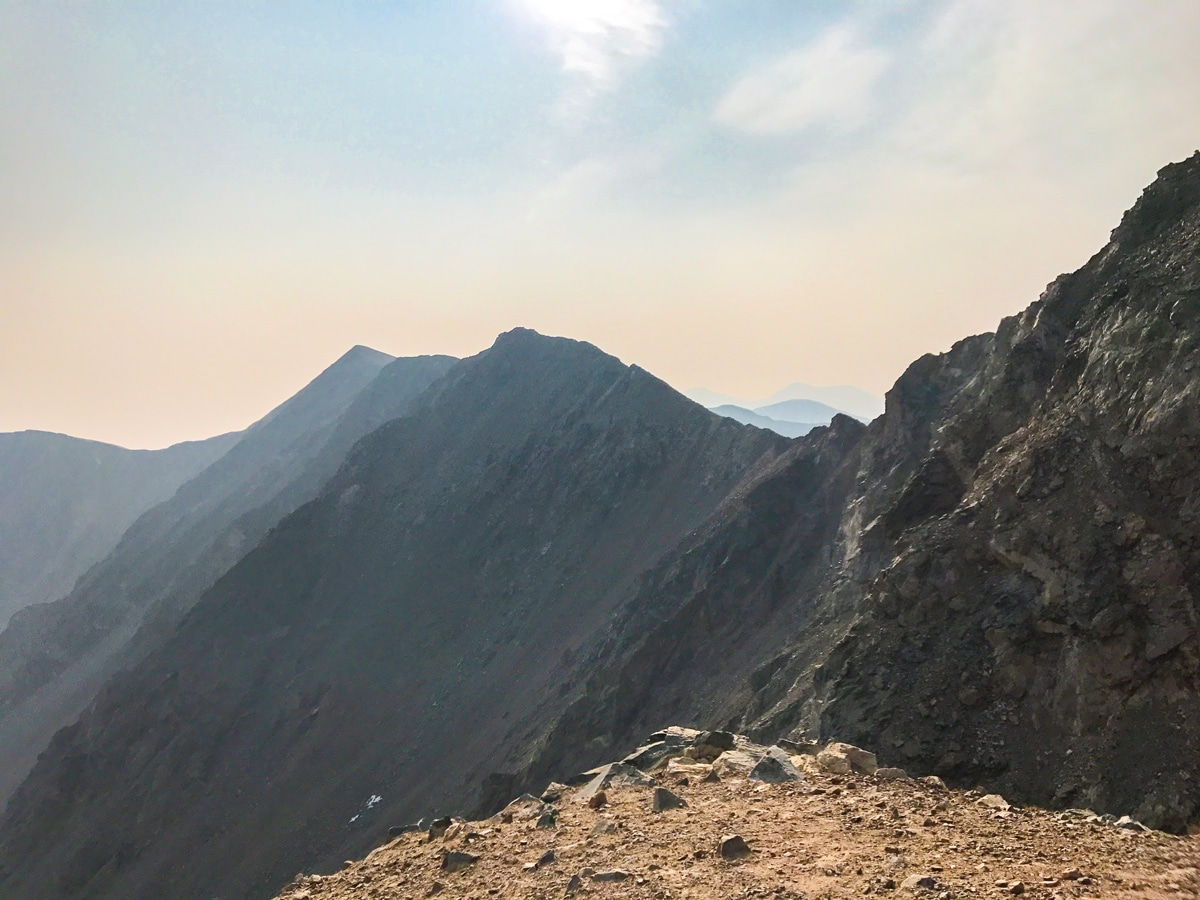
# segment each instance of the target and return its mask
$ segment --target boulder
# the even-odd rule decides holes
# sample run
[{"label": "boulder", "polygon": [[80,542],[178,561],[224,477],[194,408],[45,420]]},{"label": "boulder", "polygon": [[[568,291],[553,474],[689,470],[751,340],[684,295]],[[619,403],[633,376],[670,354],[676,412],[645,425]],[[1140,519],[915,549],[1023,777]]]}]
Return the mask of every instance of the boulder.
[{"label": "boulder", "polygon": [[904,879],[901,883],[901,888],[912,890],[927,890],[931,891],[936,889],[937,883],[933,877],[928,875],[916,875],[914,874]]},{"label": "boulder", "polygon": [[447,851],[442,858],[441,868],[448,872],[455,872],[466,868],[472,865],[479,859],[478,855],[460,851]]},{"label": "boulder", "polygon": [[779,747],[775,746],[768,749],[766,753],[761,757],[748,774],[749,780],[759,781],[769,783],[783,783],[804,781],[803,777],[792,762],[786,752]]},{"label": "boulder", "polygon": [[428,832],[428,840],[431,841],[443,837],[453,823],[451,817],[442,817],[431,821]]},{"label": "boulder", "polygon": [[541,815],[546,807],[546,803],[542,800],[529,794],[524,794],[510,802],[501,812],[500,816],[507,821],[512,820],[518,821],[535,818]]},{"label": "boulder", "polygon": [[610,870],[612,871],[597,872],[592,876],[592,880],[598,882],[618,882],[623,881],[630,877],[630,874],[622,870]]},{"label": "boulder", "polygon": [[1012,807],[1000,794],[987,794],[979,799],[977,803],[985,807],[1001,811],[1009,811]]},{"label": "boulder", "polygon": [[707,777],[712,770],[713,765],[683,757],[669,759],[664,771],[668,776],[685,777],[699,781]]},{"label": "boulder", "polygon": [[874,776],[877,780],[884,781],[908,780],[909,777],[904,769],[891,767],[881,767],[875,770]]},{"label": "boulder", "polygon": [[656,787],[653,793],[652,804],[652,810],[655,812],[661,812],[672,809],[682,808],[687,806],[686,801],[672,792],[662,787]]},{"label": "boulder", "polygon": [[747,778],[758,762],[758,757],[742,750],[730,750],[721,753],[712,764],[712,771],[723,779],[740,777]]},{"label": "boulder", "polygon": [[718,847],[719,854],[722,858],[729,859],[738,859],[743,858],[751,854],[751,850],[743,838],[740,835],[733,834],[723,836],[719,842]]},{"label": "boulder", "polygon": [[835,742],[829,744],[817,754],[817,760],[825,770],[835,774],[847,774],[852,771],[859,774],[873,775],[878,768],[877,760],[874,754],[850,744]]},{"label": "boulder", "polygon": [[652,778],[633,766],[623,763],[612,763],[596,769],[594,775],[584,788],[580,790],[575,798],[581,802],[587,802],[597,793],[605,788],[612,786],[653,786],[655,782]]}]

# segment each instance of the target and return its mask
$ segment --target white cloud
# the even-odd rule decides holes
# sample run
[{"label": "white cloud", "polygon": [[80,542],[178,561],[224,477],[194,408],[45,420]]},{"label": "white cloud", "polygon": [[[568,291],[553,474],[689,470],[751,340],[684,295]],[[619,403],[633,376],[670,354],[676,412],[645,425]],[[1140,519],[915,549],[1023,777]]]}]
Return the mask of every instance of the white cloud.
[{"label": "white cloud", "polygon": [[621,67],[630,61],[654,56],[661,47],[664,33],[669,21],[659,3],[654,0],[521,0],[523,6],[544,31],[551,48],[560,59],[563,71],[584,77],[593,90],[606,89],[614,83]]},{"label": "white cloud", "polygon": [[849,29],[836,27],[828,30],[809,45],[745,76],[732,87],[718,104],[714,116],[717,123],[758,135],[795,133],[817,126],[845,129],[861,121],[870,108],[874,87],[888,65],[889,57],[884,51],[859,44]]}]

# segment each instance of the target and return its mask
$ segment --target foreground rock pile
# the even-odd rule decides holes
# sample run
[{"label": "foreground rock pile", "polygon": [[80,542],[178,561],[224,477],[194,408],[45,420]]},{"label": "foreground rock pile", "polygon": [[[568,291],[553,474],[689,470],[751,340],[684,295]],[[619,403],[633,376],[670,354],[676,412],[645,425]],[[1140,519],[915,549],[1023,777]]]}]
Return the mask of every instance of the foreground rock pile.
[{"label": "foreground rock pile", "polygon": [[850,745],[761,747],[738,735],[672,728],[658,734],[627,758],[572,779],[573,785],[552,784],[538,797],[523,795],[490,819],[471,823],[447,817],[394,828],[392,840],[335,874],[300,876],[279,895],[281,900],[366,900],[370,898],[547,898],[620,896],[664,900],[671,898],[765,898],[788,900],[886,895],[947,900],[964,897],[1200,897],[1200,840],[1147,830],[1131,820],[1112,821],[1083,810],[1060,812],[1014,808],[996,793],[950,791],[936,777],[911,779],[902,770],[877,767],[874,755]]}]

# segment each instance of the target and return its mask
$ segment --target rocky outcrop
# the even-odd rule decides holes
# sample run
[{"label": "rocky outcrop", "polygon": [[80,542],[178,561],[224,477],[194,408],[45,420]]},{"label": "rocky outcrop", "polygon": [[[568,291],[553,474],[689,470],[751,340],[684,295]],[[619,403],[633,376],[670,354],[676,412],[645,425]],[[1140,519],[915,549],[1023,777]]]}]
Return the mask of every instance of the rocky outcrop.
[{"label": "rocky outcrop", "polygon": [[1200,816],[1200,494],[1195,475],[1200,466],[1200,165],[1199,155],[1164,169],[1114,232],[1111,242],[1078,272],[1057,279],[1035,304],[997,329],[915,362],[888,393],[886,413],[866,428],[842,419],[802,439],[658,567],[624,611],[617,632],[579,664],[576,701],[527,755],[507,761],[518,783],[543,780],[554,769],[590,765],[589,742],[618,743],[664,719],[745,731],[759,737],[840,739],[878,748],[880,762],[970,785],[982,782],[1020,800],[1129,813],[1159,827],[1179,828]]},{"label": "rocky outcrop", "polygon": [[[619,883],[621,897],[773,897],[785,900],[832,896],[953,897],[1029,895],[1052,898],[1091,896],[1143,898],[1200,895],[1200,840],[1147,831],[1131,820],[1108,822],[1084,809],[1053,814],[1037,808],[1016,808],[999,797],[949,790],[936,779],[917,781],[815,769],[807,778],[783,783],[758,782],[739,776],[694,779],[678,767],[710,752],[702,733],[673,728],[672,755],[660,758],[643,780],[610,788],[602,805],[583,801],[584,789],[556,788],[556,808],[527,795],[511,802],[496,815],[480,821],[443,818],[421,832],[400,830],[362,859],[325,874],[299,875],[279,893],[279,900],[365,900],[379,896],[522,897],[588,896]],[[730,735],[736,746],[720,753],[731,754],[756,745],[744,736]],[[863,754],[867,752],[844,745],[813,750]],[[535,826],[534,817],[554,814],[553,828]],[[756,748],[767,757],[786,748]],[[664,743],[657,734],[644,747]]]}]

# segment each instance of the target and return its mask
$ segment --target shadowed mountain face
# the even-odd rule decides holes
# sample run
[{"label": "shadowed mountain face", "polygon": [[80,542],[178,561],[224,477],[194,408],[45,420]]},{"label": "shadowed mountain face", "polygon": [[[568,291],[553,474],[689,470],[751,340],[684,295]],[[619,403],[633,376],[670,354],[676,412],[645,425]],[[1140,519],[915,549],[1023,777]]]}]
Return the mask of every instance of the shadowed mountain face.
[{"label": "shadowed mountain face", "polygon": [[16,610],[64,597],[87,569],[109,553],[132,522],[144,511],[171,496],[176,489],[226,452],[240,437],[234,433],[202,441],[183,443],[158,451],[133,450],[46,432],[0,433],[0,630]]},{"label": "shadowed mountain face", "polygon": [[57,729],[73,721],[108,677],[158,645],[197,598],[267,533],[282,517],[310,499],[338,467],[352,443],[365,432],[406,411],[410,402],[455,362],[449,356],[397,359],[360,346],[350,351],[295,396],[250,428],[227,454],[184,486],[169,500],[142,515],[107,558],[93,568],[64,600],[23,610],[0,636],[0,800],[13,790]]},{"label": "shadowed mountain face", "polygon": [[784,447],[783,438],[712,415],[649,375],[583,344],[517,330],[434,385],[413,415],[393,421],[363,440],[317,499],[291,515],[207,594],[161,651],[110,684],[77,724],[61,732],[9,806],[4,834],[5,897],[264,897],[303,865],[333,865],[377,842],[381,828],[398,819],[469,804],[499,758],[538,736],[515,726],[536,707],[573,689],[564,678],[580,648],[602,632],[643,571],[709,515],[750,467]]},{"label": "shadowed mountain face", "polygon": [[1177,830],[1200,817],[1200,314],[1200,153],[1163,171],[1114,232],[1110,243],[1078,272],[1057,279],[1035,304],[991,334],[965,339],[947,353],[916,361],[888,394],[886,414],[863,430],[843,419],[802,439],[642,583],[608,644],[582,659],[573,676],[585,683],[551,733],[524,757],[507,762],[525,786],[614,756],[587,748],[594,739],[621,745],[666,721],[747,730],[765,739],[791,735],[845,740],[876,749],[882,762],[998,790],[1010,799],[1132,815],[1152,826]]}]

